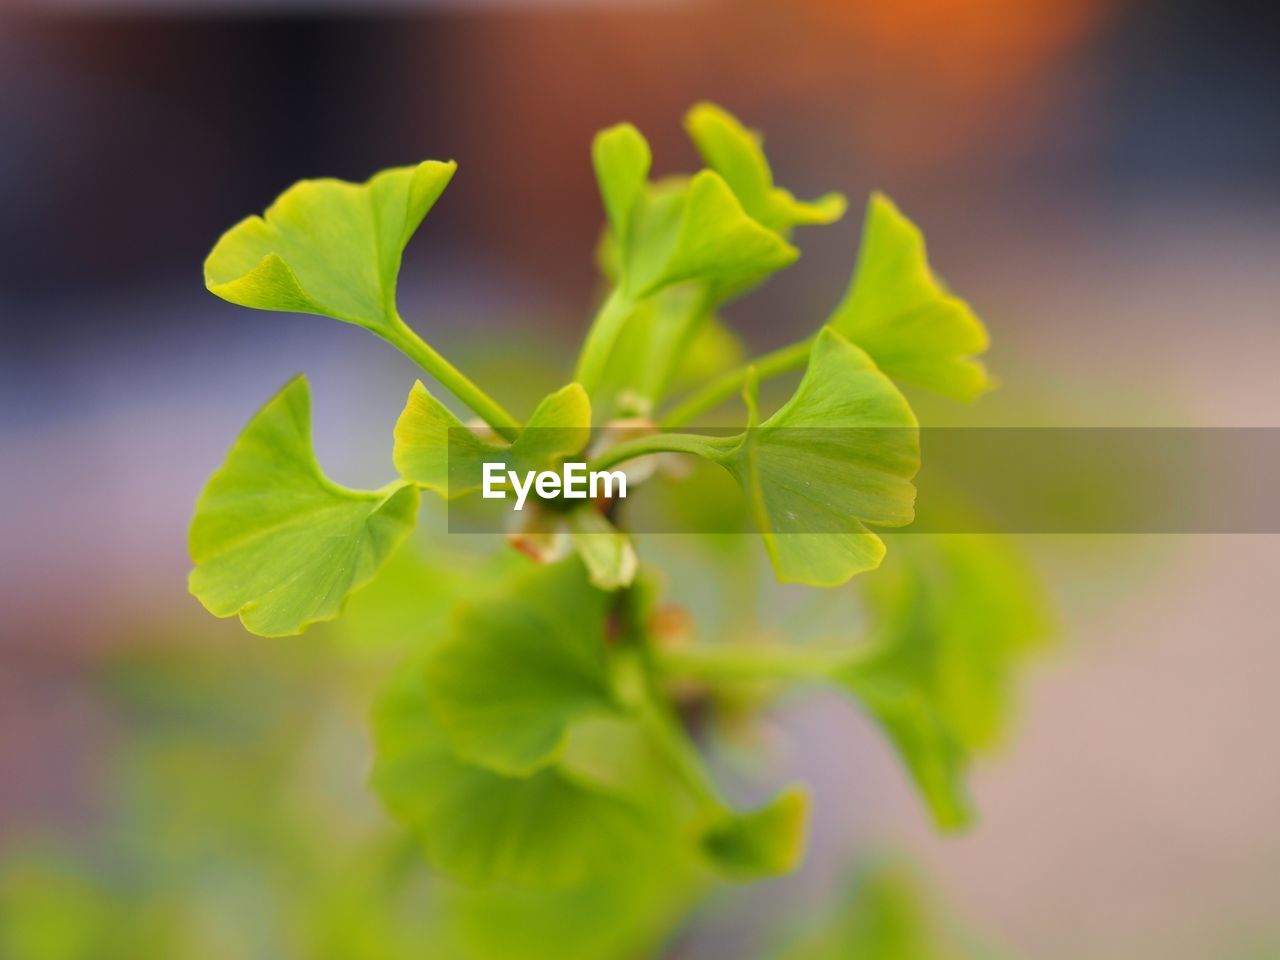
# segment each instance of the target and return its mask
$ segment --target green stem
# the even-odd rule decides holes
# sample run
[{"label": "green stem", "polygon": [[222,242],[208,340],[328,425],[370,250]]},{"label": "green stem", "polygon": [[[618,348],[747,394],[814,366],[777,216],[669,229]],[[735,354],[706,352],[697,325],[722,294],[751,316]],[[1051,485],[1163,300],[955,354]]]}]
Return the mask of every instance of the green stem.
[{"label": "green stem", "polygon": [[503,438],[512,441],[520,434],[521,424],[496,401],[417,335],[398,315],[393,333],[386,338],[486,422]]},{"label": "green stem", "polygon": [[675,716],[666,708],[651,700],[640,709],[639,717],[669,763],[691,794],[698,806],[711,813],[722,814],[729,812],[730,807],[720,794],[693,742]]},{"label": "green stem", "polygon": [[715,439],[699,435],[678,433],[658,433],[627,440],[605,450],[590,461],[587,467],[588,471],[604,470],[626,461],[651,454],[667,452],[685,453],[705,457],[715,449]]},{"label": "green stem", "polygon": [[574,378],[590,395],[596,390],[615,342],[628,318],[634,310],[636,305],[619,286],[612,290],[597,312],[590,326],[580,354]]},{"label": "green stem", "polygon": [[[647,618],[635,604],[637,590],[633,585],[622,593],[617,611],[624,626],[624,634],[636,645],[619,650],[614,663],[619,666],[632,665],[634,682],[626,680],[620,685],[635,692],[622,698],[701,810],[714,816],[724,815],[730,808],[719,792],[696,747],[666,696],[661,684],[659,670],[653,658],[653,645],[647,631]],[[625,677],[628,671],[624,670],[616,676]]]},{"label": "green stem", "polygon": [[665,674],[713,682],[767,680],[827,680],[837,670],[852,665],[861,657],[858,651],[808,646],[778,646],[722,645],[696,647],[679,650],[657,651],[655,655],[658,666]]},{"label": "green stem", "polygon": [[668,427],[683,426],[739,393],[744,385],[749,370],[753,367],[761,380],[780,375],[803,367],[807,361],[813,341],[812,337],[763,355],[750,363],[734,369],[714,379],[702,388],[671,409],[661,420],[662,425]]},{"label": "green stem", "polygon": [[642,391],[655,406],[663,399],[682,363],[686,360],[688,351],[695,337],[714,307],[716,299],[710,284],[700,284],[694,293],[690,294],[683,310],[664,319],[660,316],[649,352],[651,359],[647,373],[648,378]]}]

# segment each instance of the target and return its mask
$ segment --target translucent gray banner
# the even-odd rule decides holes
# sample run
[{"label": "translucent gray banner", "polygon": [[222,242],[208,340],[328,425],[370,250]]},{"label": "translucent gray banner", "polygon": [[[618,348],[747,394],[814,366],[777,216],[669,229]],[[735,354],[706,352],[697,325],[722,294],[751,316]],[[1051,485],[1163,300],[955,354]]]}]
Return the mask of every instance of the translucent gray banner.
[{"label": "translucent gray banner", "polygon": [[[825,533],[846,529],[849,517],[865,520],[870,527],[922,533],[1280,533],[1280,428],[921,428],[763,428],[703,431],[712,459],[692,453],[664,453],[607,467],[628,472],[626,497],[539,497],[532,487],[521,512],[512,511],[513,500],[482,499],[478,490],[449,501],[448,530],[460,533],[556,527],[562,515],[589,503],[627,530],[652,533],[748,533],[757,530],[752,511],[775,515],[784,533]],[[463,452],[451,436],[448,473],[456,493],[479,485],[473,442]],[[915,486],[914,519],[901,527],[882,502],[908,477]],[[621,439],[600,430],[588,449],[599,454]],[[525,444],[538,449],[537,440],[563,440],[564,430],[543,438],[530,436]],[[910,476],[916,449],[921,469]],[[911,516],[910,490],[906,491],[906,516]],[[572,459],[593,464],[590,456]],[[878,496],[859,496],[867,488]]]}]

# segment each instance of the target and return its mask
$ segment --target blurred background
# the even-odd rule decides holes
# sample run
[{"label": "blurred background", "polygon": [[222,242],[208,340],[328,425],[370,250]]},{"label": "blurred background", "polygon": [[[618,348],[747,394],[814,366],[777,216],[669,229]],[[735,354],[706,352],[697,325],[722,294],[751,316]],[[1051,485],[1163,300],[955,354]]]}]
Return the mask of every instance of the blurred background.
[{"label": "blurred background", "polygon": [[[591,258],[601,219],[588,153],[595,129],[629,119],[650,137],[659,174],[695,165],[679,121],[692,102],[714,99],[765,133],[778,180],[803,197],[841,189],[853,208],[839,228],[800,234],[803,260],[727,315],[761,349],[813,328],[841,296],[853,262],[863,199],[882,188],[926,231],[934,264],[989,322],[1002,389],[972,411],[938,407],[933,420],[1030,425],[1280,426],[1280,26],[1264,5],[1183,0],[738,0],[734,2],[275,2],[48,0],[0,7],[0,865],[50,848],[99,859],[133,848],[167,808],[175,836],[209,839],[189,770],[137,768],[143,745],[196,730],[203,701],[233,705],[239,737],[280,747],[258,770],[202,774],[237,779],[251,797],[288,797],[269,777],[281,757],[323,768],[315,775],[363,811],[364,707],[357,697],[327,701],[313,643],[278,647],[208,617],[186,593],[185,530],[196,494],[246,419],[296,371],[311,377],[320,462],[340,482],[378,485],[390,478],[390,431],[414,375],[410,363],[353,326],[235,309],[204,291],[200,263],[219,233],[304,175],[360,179],[385,166],[453,157],[461,170],[409,249],[401,279],[404,316],[469,371],[546,359],[538,384],[557,382],[598,292]],[[964,838],[936,837],[882,740],[846,708],[826,703],[791,716],[784,772],[815,782],[815,853],[799,876],[768,884],[766,897],[821,899],[852,857],[904,849],[959,918],[1012,957],[1280,957],[1280,637],[1275,610],[1280,540],[1264,536],[1024,538],[1041,558],[1059,611],[1061,645],[1026,685],[1017,735],[975,781],[983,822]],[[208,930],[224,930],[255,911],[253,870],[201,877]],[[732,957],[733,906],[717,905],[693,924],[688,957]],[[507,371],[494,393],[515,405],[535,388]],[[303,709],[319,716],[297,743],[286,736]],[[294,702],[262,692],[296,686]]]}]

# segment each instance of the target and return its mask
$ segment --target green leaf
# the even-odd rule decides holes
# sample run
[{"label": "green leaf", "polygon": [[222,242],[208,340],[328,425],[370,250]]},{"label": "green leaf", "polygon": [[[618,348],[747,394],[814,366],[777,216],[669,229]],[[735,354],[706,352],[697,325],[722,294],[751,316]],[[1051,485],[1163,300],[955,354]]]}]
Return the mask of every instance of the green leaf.
[{"label": "green leaf", "polygon": [[663,185],[651,191],[633,213],[630,236],[623,245],[622,265],[625,290],[636,301],[680,281],[700,280],[722,289],[741,289],[795,261],[799,252],[782,237],[749,217],[725,181],[713,171],[703,170],[687,181]]},{"label": "green leaf", "polygon": [[498,593],[458,610],[451,638],[438,647],[426,664],[426,688],[440,725],[456,752],[466,760],[505,774],[524,776],[548,764],[561,752],[569,727],[580,718],[615,709],[605,655],[605,616],[609,596],[591,586],[581,563],[572,558],[563,563],[531,566]]},{"label": "green leaf", "polygon": [[510,777],[462,761],[454,752],[431,711],[421,673],[412,670],[400,678],[379,701],[374,716],[375,748],[373,785],[391,812],[415,834],[431,864],[455,879],[474,884],[502,883],[529,888],[563,888],[588,882],[601,871],[634,855],[645,843],[646,827],[641,811],[624,801],[581,785],[554,767],[547,767],[528,777]]},{"label": "green leaf", "polygon": [[689,816],[695,814],[695,807],[682,790],[671,790],[671,763],[657,746],[648,727],[633,714],[611,713],[591,716],[574,723],[558,765],[577,781],[613,794],[667,808],[673,833],[680,832],[682,846],[688,848],[685,825]]},{"label": "green leaf", "polygon": [[212,614],[223,618],[237,613],[247,629],[263,637],[296,634],[309,624],[337,616],[347,595],[368,581],[414,526],[418,501],[415,488],[396,482],[378,491],[361,491],[339,486],[322,473],[311,446],[309,390],[305,377],[295,378],[251,420],[199,497],[189,536],[189,548],[195,567],[189,578],[190,590]]},{"label": "green leaf", "polygon": [[781,793],[765,807],[755,811],[728,814],[708,829],[701,837],[702,849],[722,873],[740,880],[780,875],[793,870],[803,857],[809,804],[807,792],[801,788],[791,788]]},{"label": "green leaf", "polygon": [[647,181],[651,160],[647,143],[634,127],[624,125],[604,131],[596,139],[593,155],[610,228],[597,251],[601,268],[616,288],[597,314],[579,362],[577,378],[589,389],[599,413],[649,416],[667,391],[681,361],[717,305],[789,263],[799,254],[785,242],[792,226],[835,221],[844,213],[845,199],[833,193],[811,204],[799,202],[786,190],[776,187],[757,137],[718,107],[703,103],[689,112],[685,124],[710,168],[690,179],[676,178],[651,185]]},{"label": "green leaf", "polygon": [[[594,317],[579,357],[575,378],[599,401],[606,368],[619,353],[619,340],[633,324],[645,325],[661,342],[649,343],[630,338],[655,364],[647,377],[611,376],[600,407],[610,412],[629,403],[624,394],[634,391],[638,405],[653,408],[670,380],[674,364],[711,308],[793,262],[799,253],[782,234],[751,218],[726,180],[713,170],[652,183],[647,180],[652,158],[646,141],[634,127],[624,124],[599,133],[593,146],[593,157],[609,227],[598,251],[598,260],[614,286]],[[662,312],[664,322],[656,325],[644,311],[646,300],[682,282],[693,286],[688,300]]]},{"label": "green leaf", "polygon": [[883,725],[927,800],[937,822],[946,829],[968,823],[971,810],[964,778],[972,757],[997,743],[1007,724],[1014,675],[1023,658],[1050,633],[1039,587],[1028,566],[1006,538],[978,535],[914,536],[896,537],[890,560],[879,574],[866,582],[865,593],[872,620],[873,655],[847,669],[842,681]]},{"label": "green leaf", "polygon": [[528,562],[514,550],[481,553],[460,549],[458,541],[435,536],[427,549],[411,539],[392,555],[369,584],[352,594],[332,633],[343,652],[350,654],[370,654],[376,657],[422,651],[448,636],[454,606],[460,601],[478,598],[492,591],[494,585]]},{"label": "green leaf", "polygon": [[973,759],[996,743],[1007,726],[1013,682],[1021,662],[1041,645],[1050,630],[1041,589],[1010,538],[974,534],[935,536],[895,535],[882,570],[863,581],[870,638],[852,647],[698,648],[667,653],[662,662],[675,675],[724,682],[751,680],[819,680],[835,684],[859,702],[884,730],[942,829],[965,827],[973,814],[966,778]]},{"label": "green leaf", "polygon": [[919,468],[918,424],[904,398],[863,352],[827,327],[814,342],[807,371],[792,398],[757,428],[753,387],[747,397],[752,426],[732,442],[708,441],[708,454],[727,468],[745,492],[779,580],[821,586],[839,585],[858,573],[878,566],[884,554],[883,542],[863,524],[902,526],[912,520],[915,489],[910,480]]},{"label": "green leaf", "polygon": [[880,368],[894,378],[962,400],[972,400],[993,386],[983,364],[975,357],[988,349],[988,336],[981,321],[964,301],[950,293],[929,268],[922,233],[889,199],[876,192],[869,201],[858,262],[847,293],[827,322],[868,353]]},{"label": "green leaf", "polygon": [[62,858],[30,854],[10,848],[0,860],[0,957],[39,960],[79,960],[86,957],[119,957],[116,945],[126,935],[120,915],[124,912],[109,888],[92,883],[82,865],[62,862]]},{"label": "green leaf", "polygon": [[963,743],[978,751],[997,745],[1007,729],[1018,668],[1053,633],[1043,589],[1029,563],[1011,538],[984,534],[957,534],[929,536],[915,535],[895,538],[895,557],[880,576],[865,585],[866,599],[876,619],[878,636],[918,651],[919,658],[933,662],[932,676],[940,711]]},{"label": "green leaf", "polygon": [[886,663],[872,667],[857,664],[834,676],[873,716],[890,739],[928,805],[937,825],[945,831],[965,827],[972,819],[972,804],[967,785],[968,754],[963,745],[945,722],[930,691],[910,676],[904,676],[897,665]]},{"label": "green leaf", "polygon": [[469,493],[479,486],[480,472],[471,468],[489,458],[496,461],[504,458],[507,446],[486,441],[465,426],[457,416],[430,393],[420,380],[415,382],[395,426],[393,458],[397,471],[407,480],[450,499]]},{"label": "green leaf", "polygon": [[647,187],[652,158],[647,141],[633,125],[623,123],[599,132],[593,141],[592,158],[599,186],[612,234],[621,244],[627,242],[632,215]]},{"label": "green leaf", "polygon": [[669,789],[670,771],[636,723],[612,716],[575,724],[571,750],[586,754],[588,784],[604,777],[611,792],[634,799],[646,812],[644,839],[623,859],[597,864],[589,883],[560,890],[523,890],[504,887],[440,889],[440,911],[432,925],[449,939],[434,956],[482,960],[594,960],[662,955],[662,943],[705,891],[708,878],[704,857],[689,840],[687,811],[663,811],[680,798],[680,791]]},{"label": "green leaf", "polygon": [[402,477],[451,500],[480,488],[484,462],[502,462],[519,472],[557,467],[561,460],[582,450],[590,438],[591,408],[585,391],[574,382],[543,399],[516,440],[509,445],[490,442],[474,434],[419,381],[415,383],[395,427],[394,462]]},{"label": "green leaf", "polygon": [[610,872],[584,885],[560,890],[528,890],[505,887],[470,888],[455,885],[438,891],[432,902],[439,912],[431,918],[435,952],[411,955],[454,960],[593,960],[663,956],[663,945],[697,901],[703,887],[701,875],[694,872],[693,857],[670,854],[663,844],[655,852],[646,846],[641,859],[615,864]]},{"label": "green leaf", "polygon": [[574,548],[585,564],[592,584],[601,590],[612,591],[631,585],[635,577],[638,563],[632,540],[592,507],[588,506],[571,511],[567,517]]},{"label": "green leaf", "polygon": [[361,185],[334,179],[304,180],[287,189],[263,215],[246,218],[223,235],[205,261],[205,286],[220,298],[252,308],[320,314],[364,327],[387,337],[400,325],[394,299],[402,251],[457,169],[454,162],[426,161],[415,166],[385,170]]},{"label": "green leaf", "polygon": [[719,174],[734,192],[747,214],[760,223],[784,235],[795,226],[833,223],[842,217],[846,209],[845,197],[837,193],[830,193],[810,203],[798,201],[788,190],[774,186],[773,175],[762,148],[762,139],[757,132],[745,129],[735,117],[716,105],[701,103],[692,108],[686,116],[685,127],[707,166]]},{"label": "green leaf", "polygon": [[912,870],[899,863],[875,863],[862,869],[834,906],[814,929],[809,930],[775,956],[782,960],[956,960],[992,956],[987,951],[977,948],[965,932],[956,931]]},{"label": "green leaf", "polygon": [[626,123],[600,132],[593,145],[593,159],[613,241],[609,259],[616,262],[630,307],[666,286],[695,279],[728,288],[741,288],[793,262],[799,253],[779,233],[751,219],[724,179],[714,171],[704,170],[690,178],[676,178],[656,184],[647,181],[651,160],[648,144],[634,127]]}]

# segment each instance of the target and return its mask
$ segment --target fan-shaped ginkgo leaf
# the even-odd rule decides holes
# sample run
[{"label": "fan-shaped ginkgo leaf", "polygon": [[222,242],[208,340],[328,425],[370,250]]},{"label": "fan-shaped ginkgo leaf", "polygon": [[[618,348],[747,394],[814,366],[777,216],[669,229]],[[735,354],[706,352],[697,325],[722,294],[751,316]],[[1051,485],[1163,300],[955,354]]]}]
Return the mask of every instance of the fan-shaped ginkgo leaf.
[{"label": "fan-shaped ginkgo leaf", "polygon": [[790,191],[774,185],[773,174],[763,150],[760,134],[746,128],[731,114],[714,104],[700,103],[686,114],[686,129],[706,164],[723,178],[751,217],[766,226],[784,234],[796,226],[829,224],[841,219],[846,209],[846,199],[838,193],[829,193],[811,202],[798,201]]},{"label": "fan-shaped ginkgo leaf", "polygon": [[912,521],[915,489],[911,481],[919,466],[918,423],[904,398],[863,352],[827,327],[814,342],[807,371],[792,397],[768,419],[756,426],[754,385],[747,392],[750,417],[749,429],[735,438],[707,440],[706,454],[727,468],[744,490],[779,580],[821,586],[839,585],[857,573],[876,567],[884,555],[883,542],[864,525],[902,526]]},{"label": "fan-shaped ginkgo leaf", "polygon": [[472,884],[506,884],[529,888],[563,888],[589,882],[595,875],[629,859],[645,842],[646,828],[642,813],[629,802],[585,786],[551,765],[527,777],[510,777],[459,759],[437,722],[420,671],[407,671],[385,694],[374,711],[375,761],[372,777],[374,786],[391,812],[412,831],[432,864],[451,877]]},{"label": "fan-shaped ginkgo leaf", "polygon": [[951,294],[930,269],[922,233],[885,195],[872,194],[867,210],[858,262],[846,295],[827,322],[868,353],[890,377],[959,399],[973,399],[993,386],[978,355],[986,351],[989,342],[985,327],[965,301]]},{"label": "fan-shaped ginkgo leaf", "polygon": [[310,623],[335,617],[350,592],[368,581],[414,526],[419,495],[413,487],[398,481],[378,491],[352,490],[327,479],[315,459],[310,437],[310,400],[306,379],[298,376],[248,423],[221,468],[212,475],[199,499],[189,535],[190,554],[196,566],[189,578],[190,591],[217,617],[238,614],[247,629],[262,636],[297,634]]},{"label": "fan-shaped ginkgo leaf", "polygon": [[605,654],[605,615],[609,595],[592,587],[580,559],[571,557],[553,565],[531,565],[497,592],[460,608],[454,620],[451,636],[434,650],[425,665],[426,689],[442,730],[461,758],[505,774],[526,776],[551,762],[559,753],[573,721],[614,709]]},{"label": "fan-shaped ginkgo leaf", "polygon": [[484,462],[502,463],[519,472],[554,468],[566,457],[581,451],[590,439],[591,403],[581,386],[573,382],[543,399],[512,444],[490,442],[470,430],[419,381],[414,385],[395,427],[394,462],[403,477],[450,500],[481,488]]},{"label": "fan-shaped ginkgo leaf", "polygon": [[250,216],[224,233],[205,261],[205,281],[209,291],[233,303],[260,309],[320,314],[356,324],[386,336],[399,324],[394,297],[402,252],[421,221],[439,197],[457,169],[453,162],[426,161],[415,166],[389,169],[360,184],[333,179],[303,180],[288,189],[260,216]]}]

